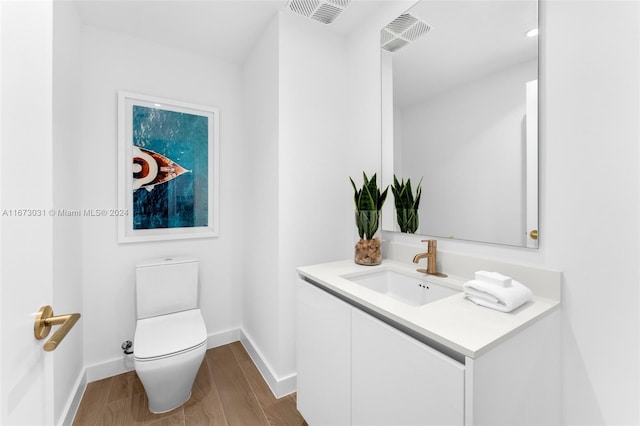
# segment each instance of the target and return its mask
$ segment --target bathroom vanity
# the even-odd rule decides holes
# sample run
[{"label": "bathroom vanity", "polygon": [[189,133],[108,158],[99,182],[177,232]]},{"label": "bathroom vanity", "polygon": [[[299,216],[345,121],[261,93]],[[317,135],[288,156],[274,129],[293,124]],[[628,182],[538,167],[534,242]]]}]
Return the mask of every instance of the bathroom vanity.
[{"label": "bathroom vanity", "polygon": [[[551,288],[557,284],[557,292],[549,288],[549,283],[533,286],[534,300],[509,313],[504,313],[476,305],[464,298],[461,285],[472,276],[450,276],[443,278],[417,273],[414,265],[385,260],[378,267],[359,266],[351,260],[298,268],[297,297],[297,317],[298,409],[310,425],[473,425],[560,424],[560,275],[552,279]],[[554,275],[530,273],[523,273],[534,281]],[[518,274],[517,268],[509,271],[513,277],[526,283]],[[408,291],[392,287],[401,280]]]}]

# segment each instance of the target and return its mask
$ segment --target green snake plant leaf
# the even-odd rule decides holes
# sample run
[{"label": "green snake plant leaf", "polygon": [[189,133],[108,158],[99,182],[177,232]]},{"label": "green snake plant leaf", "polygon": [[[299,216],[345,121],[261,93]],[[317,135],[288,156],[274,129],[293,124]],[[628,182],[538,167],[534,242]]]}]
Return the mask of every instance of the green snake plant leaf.
[{"label": "green snake plant leaf", "polygon": [[415,201],[413,207],[416,211],[418,209],[420,201],[421,195],[421,189],[422,191],[421,185],[422,179],[421,179],[416,191],[416,196]]},{"label": "green snake plant leaf", "polygon": [[381,193],[377,185],[375,172],[370,179],[363,171],[363,184],[360,190],[350,176],[351,183],[354,190],[354,199],[356,210],[355,217],[359,235],[361,239],[372,239],[379,227],[379,221],[380,211],[387,197],[388,187]]},{"label": "green snake plant leaf", "polygon": [[398,181],[397,177],[394,174],[394,180],[392,188],[396,210],[397,222],[402,232],[411,233],[416,233],[419,224],[418,217],[418,211],[421,195],[421,189],[422,178],[416,188],[415,197],[414,197],[410,179]]},{"label": "green snake plant leaf", "polygon": [[381,195],[379,191],[378,192],[378,196],[377,209],[380,210],[381,210],[383,206],[386,199],[389,187],[387,187],[382,193]]}]

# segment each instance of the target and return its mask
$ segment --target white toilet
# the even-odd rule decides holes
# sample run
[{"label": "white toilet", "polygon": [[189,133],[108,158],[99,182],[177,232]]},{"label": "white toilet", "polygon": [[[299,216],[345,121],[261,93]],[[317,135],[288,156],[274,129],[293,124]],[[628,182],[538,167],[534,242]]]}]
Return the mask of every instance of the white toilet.
[{"label": "white toilet", "polygon": [[193,258],[177,257],[147,261],[136,266],[136,295],[137,321],[134,342],[134,366],[147,394],[150,412],[157,413],[169,411],[182,405],[189,399],[195,378],[205,355],[207,344],[207,333],[204,320],[198,307],[198,260]]}]

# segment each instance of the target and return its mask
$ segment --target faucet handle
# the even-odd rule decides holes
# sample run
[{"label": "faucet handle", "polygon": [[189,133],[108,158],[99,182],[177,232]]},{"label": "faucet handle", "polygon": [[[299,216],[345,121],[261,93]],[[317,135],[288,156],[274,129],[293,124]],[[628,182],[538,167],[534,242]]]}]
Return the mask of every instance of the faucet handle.
[{"label": "faucet handle", "polygon": [[426,239],[424,240],[420,240],[423,242],[427,242],[428,248],[435,248],[437,245],[437,240],[433,239]]}]

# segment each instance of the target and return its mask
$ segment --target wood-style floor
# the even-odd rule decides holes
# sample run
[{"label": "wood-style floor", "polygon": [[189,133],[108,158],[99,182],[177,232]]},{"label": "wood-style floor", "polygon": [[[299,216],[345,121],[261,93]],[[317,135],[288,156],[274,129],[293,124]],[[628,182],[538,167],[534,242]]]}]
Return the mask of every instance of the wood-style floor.
[{"label": "wood-style floor", "polygon": [[91,425],[109,426],[128,425],[166,425],[197,426],[213,425],[266,426],[298,426],[307,424],[296,409],[295,393],[279,399],[275,398],[240,342],[235,343],[208,350],[193,386],[191,399],[182,406],[166,413],[156,415],[149,412],[147,399],[142,385],[134,371],[94,382],[88,384],[75,417],[73,424],[78,426]]}]

